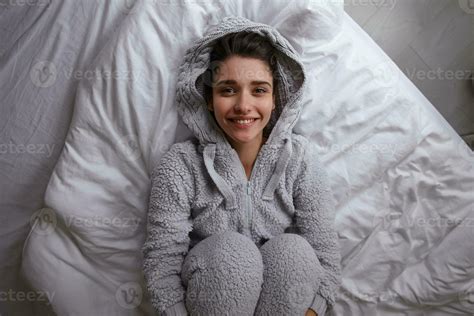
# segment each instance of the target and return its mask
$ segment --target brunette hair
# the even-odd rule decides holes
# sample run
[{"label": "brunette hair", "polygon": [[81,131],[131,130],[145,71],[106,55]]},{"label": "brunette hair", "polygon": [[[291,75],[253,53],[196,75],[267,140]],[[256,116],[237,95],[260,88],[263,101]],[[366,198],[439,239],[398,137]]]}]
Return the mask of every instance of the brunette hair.
[{"label": "brunette hair", "polygon": [[213,73],[219,68],[219,63],[234,55],[244,57],[255,58],[266,62],[270,68],[273,79],[273,90],[275,93],[278,82],[276,68],[276,50],[269,40],[259,34],[252,32],[240,32],[236,33],[232,33],[220,38],[214,42],[210,56],[210,65],[205,74],[207,78],[206,83],[204,86],[204,96],[207,104],[212,100]]}]

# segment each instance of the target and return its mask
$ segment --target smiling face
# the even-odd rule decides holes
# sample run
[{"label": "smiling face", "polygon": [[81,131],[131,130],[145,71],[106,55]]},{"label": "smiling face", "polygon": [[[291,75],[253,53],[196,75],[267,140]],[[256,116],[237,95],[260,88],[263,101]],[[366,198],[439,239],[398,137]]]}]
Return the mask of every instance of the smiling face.
[{"label": "smiling face", "polygon": [[212,97],[207,107],[213,112],[217,122],[226,135],[229,142],[234,148],[250,145],[261,145],[263,137],[263,130],[269,121],[274,104],[275,99],[273,91],[273,78],[268,64],[260,59],[232,55],[219,64],[219,68],[213,77]]}]

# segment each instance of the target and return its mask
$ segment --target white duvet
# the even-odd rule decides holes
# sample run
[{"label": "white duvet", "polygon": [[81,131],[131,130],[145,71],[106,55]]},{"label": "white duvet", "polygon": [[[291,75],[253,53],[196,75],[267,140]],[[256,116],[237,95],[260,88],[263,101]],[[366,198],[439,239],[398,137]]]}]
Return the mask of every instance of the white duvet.
[{"label": "white duvet", "polygon": [[474,248],[467,240],[474,240],[474,156],[462,140],[427,100],[368,36],[343,12],[342,1],[225,1],[164,1],[139,0],[133,8],[126,3],[123,7],[128,14],[113,38],[105,46],[91,68],[90,76],[83,79],[78,88],[72,122],[62,153],[49,182],[45,198],[45,207],[38,214],[23,251],[22,273],[34,288],[53,294],[51,304],[57,315],[154,315],[143,283],[140,250],[144,240],[149,187],[149,172],[172,143],[188,138],[191,134],[179,120],[174,105],[174,85],[182,55],[194,40],[201,37],[207,27],[227,15],[242,15],[252,20],[276,26],[302,56],[308,70],[309,81],[302,115],[295,128],[297,132],[309,136],[318,146],[328,171],[337,205],[336,224],[343,255],[343,282],[333,315],[434,315],[469,314],[474,310]]}]

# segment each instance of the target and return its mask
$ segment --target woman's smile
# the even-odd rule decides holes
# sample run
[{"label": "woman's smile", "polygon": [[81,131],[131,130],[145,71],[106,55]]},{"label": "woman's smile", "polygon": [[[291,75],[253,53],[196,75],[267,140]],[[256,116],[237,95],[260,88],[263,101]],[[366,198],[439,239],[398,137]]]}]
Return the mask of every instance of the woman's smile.
[{"label": "woman's smile", "polygon": [[253,126],[255,122],[259,119],[250,119],[242,120],[230,119],[230,121],[234,126],[235,127],[239,129],[247,129]]}]

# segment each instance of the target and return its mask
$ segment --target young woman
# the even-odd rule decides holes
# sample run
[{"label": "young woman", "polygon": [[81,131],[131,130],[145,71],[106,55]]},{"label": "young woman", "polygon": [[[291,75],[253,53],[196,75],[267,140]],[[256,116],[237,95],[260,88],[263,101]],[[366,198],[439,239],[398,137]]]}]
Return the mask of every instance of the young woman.
[{"label": "young woman", "polygon": [[148,220],[148,236],[143,248],[145,281],[155,309],[163,315],[322,315],[334,305],[340,281],[340,251],[334,226],[334,206],[327,180],[327,176],[318,159],[316,151],[306,138],[291,131],[301,112],[301,98],[304,90],[305,71],[293,48],[275,29],[267,25],[254,23],[244,18],[228,17],[212,29],[189,50],[181,67],[177,87],[177,112],[197,138],[173,145],[153,171]]}]

